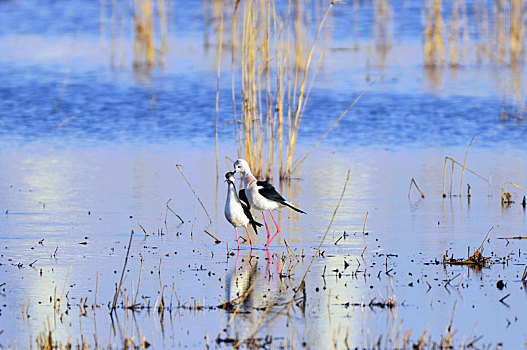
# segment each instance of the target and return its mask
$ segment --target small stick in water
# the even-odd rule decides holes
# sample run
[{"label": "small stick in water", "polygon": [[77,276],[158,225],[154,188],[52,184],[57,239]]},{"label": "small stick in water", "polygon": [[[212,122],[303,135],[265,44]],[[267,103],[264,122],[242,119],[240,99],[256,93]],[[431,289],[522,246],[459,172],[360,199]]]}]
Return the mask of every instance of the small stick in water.
[{"label": "small stick in water", "polygon": [[122,287],[124,275],[130,250],[131,245],[133,237],[134,232],[132,229],[130,236],[129,242],[126,255],[125,258],[121,275],[119,285],[114,296],[111,310],[114,311],[116,306],[117,300]]},{"label": "small stick in water", "polygon": [[171,200],[170,198],[166,203],[167,213],[166,211],[165,222],[166,225],[167,219],[168,210],[169,210],[182,222],[180,223],[184,223],[184,220],[176,213],[170,208],[168,204]]},{"label": "small stick in water", "polygon": [[415,185],[416,188],[419,192],[421,196],[421,198],[423,198],[425,197],[424,194],[419,187],[416,182],[413,176],[410,183],[410,185],[408,193],[408,198],[410,198],[410,196],[412,185]]},{"label": "small stick in water", "polygon": [[204,210],[208,218],[210,223],[212,223],[212,220],[206,209],[204,205],[197,194],[194,190],[192,186],[182,171],[180,167],[182,166],[178,164],[176,164],[176,167],[180,172],[183,177],[187,183],[189,187],[193,193],[196,197],[200,204]]},{"label": "small stick in water", "polygon": [[148,234],[142,225],[138,222],[137,223],[143,231],[146,237],[147,235],[148,237]]},{"label": "small stick in water", "polygon": [[206,230],[204,230],[204,232],[214,239],[215,239],[215,244],[218,244],[222,242],[216,237],[210,233]]}]

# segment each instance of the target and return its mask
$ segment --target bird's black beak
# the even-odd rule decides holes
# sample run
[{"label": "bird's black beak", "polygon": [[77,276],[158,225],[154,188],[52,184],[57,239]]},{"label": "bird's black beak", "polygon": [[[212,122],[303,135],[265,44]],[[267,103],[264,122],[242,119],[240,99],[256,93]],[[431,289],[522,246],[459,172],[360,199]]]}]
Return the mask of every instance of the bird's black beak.
[{"label": "bird's black beak", "polygon": [[225,175],[226,180],[224,181],[227,182],[234,183],[230,180],[230,176],[234,176],[235,172],[227,172]]}]

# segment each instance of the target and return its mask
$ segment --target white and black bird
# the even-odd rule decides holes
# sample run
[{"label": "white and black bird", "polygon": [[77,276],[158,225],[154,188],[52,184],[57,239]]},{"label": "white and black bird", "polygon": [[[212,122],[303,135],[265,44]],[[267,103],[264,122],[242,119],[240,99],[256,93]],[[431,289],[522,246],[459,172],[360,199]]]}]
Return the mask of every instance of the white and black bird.
[{"label": "white and black bird", "polygon": [[[270,243],[281,231],[281,230],[274,217],[272,210],[276,209],[280,207],[286,206],[298,212],[305,214],[305,212],[291,204],[276,191],[273,185],[266,181],[258,181],[251,172],[250,167],[246,160],[242,159],[239,159],[234,162],[234,168],[235,172],[240,172],[242,175],[245,189],[245,193],[248,200],[249,206],[262,212],[265,226],[267,231],[268,241],[265,247],[268,248]],[[268,210],[276,227],[277,231],[275,235],[271,238],[265,216],[265,210]]]},{"label": "white and black bird", "polygon": [[240,197],[236,192],[234,181],[235,181],[234,176],[235,172],[227,172],[225,175],[228,188],[224,214],[227,220],[234,226],[236,234],[238,246],[238,249],[240,249],[239,235],[238,234],[237,228],[242,226],[245,227],[251,247],[253,247],[248,228],[248,224],[250,223],[257,235],[257,226],[261,228],[262,224],[255,221],[250,211],[250,207],[248,203],[247,199],[243,190],[240,191]]}]

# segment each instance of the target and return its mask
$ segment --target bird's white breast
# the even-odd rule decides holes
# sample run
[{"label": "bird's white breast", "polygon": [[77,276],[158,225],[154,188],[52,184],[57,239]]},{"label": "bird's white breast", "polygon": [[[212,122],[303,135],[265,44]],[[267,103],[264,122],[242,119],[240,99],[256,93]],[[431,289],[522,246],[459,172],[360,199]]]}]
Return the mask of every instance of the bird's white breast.
[{"label": "bird's white breast", "polygon": [[249,220],[245,214],[239,200],[234,199],[232,195],[228,195],[225,207],[225,216],[228,221],[235,227],[246,226],[249,222]]},{"label": "bird's white breast", "polygon": [[256,181],[249,183],[248,187],[246,190],[246,194],[248,198],[251,207],[261,211],[268,210],[272,210],[280,207],[279,203],[268,199],[261,195],[258,191],[262,187],[256,185]]}]

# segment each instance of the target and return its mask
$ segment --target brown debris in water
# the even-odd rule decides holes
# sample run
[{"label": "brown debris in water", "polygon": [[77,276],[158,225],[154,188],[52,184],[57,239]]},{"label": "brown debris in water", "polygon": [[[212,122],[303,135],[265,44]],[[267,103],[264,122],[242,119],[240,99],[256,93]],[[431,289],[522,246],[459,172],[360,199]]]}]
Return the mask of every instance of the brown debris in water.
[{"label": "brown debris in water", "polygon": [[[474,267],[484,267],[488,266],[488,263],[490,258],[486,257],[483,256],[479,251],[480,250],[476,250],[473,255],[468,258],[469,259],[463,260],[464,259],[459,260],[452,258],[445,262],[451,265],[466,265]],[[444,256],[444,260],[446,260],[446,256]]]},{"label": "brown debris in water", "polygon": [[470,267],[480,268],[488,266],[490,258],[482,255],[483,246],[485,242],[489,236],[493,228],[491,227],[488,232],[478,249],[477,248],[471,256],[470,253],[470,248],[468,253],[469,257],[466,260],[462,259],[455,259],[452,257],[449,259],[447,258],[448,250],[443,257],[443,264],[456,265],[466,265]]}]

